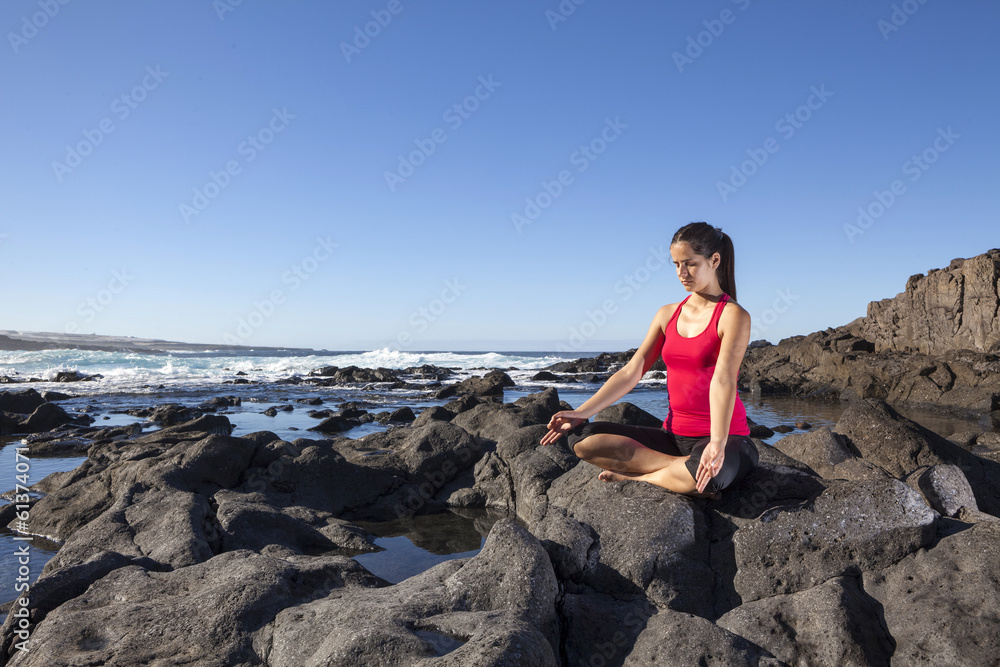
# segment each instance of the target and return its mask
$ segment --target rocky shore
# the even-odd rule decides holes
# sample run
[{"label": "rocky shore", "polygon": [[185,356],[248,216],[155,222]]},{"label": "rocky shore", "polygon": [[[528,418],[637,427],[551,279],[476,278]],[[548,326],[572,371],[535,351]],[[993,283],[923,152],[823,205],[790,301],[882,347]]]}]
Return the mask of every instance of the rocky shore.
[{"label": "rocky shore", "polygon": [[[991,458],[972,453],[976,441],[950,442],[899,415],[883,401],[857,398],[834,427],[790,435],[773,447],[760,443],[761,466],[718,501],[693,500],[641,482],[600,482],[597,468],[579,461],[563,444],[537,445],[551,414],[566,407],[553,388],[507,403],[469,393],[439,408],[425,409],[412,422],[356,439],[340,437],[283,441],[267,431],[234,438],[226,415],[207,414],[145,434],[107,434],[86,449],[87,461],[71,472],[54,474],[35,485],[28,531],[63,543],[29,592],[29,651],[19,651],[19,618],[12,612],[0,630],[0,662],[12,665],[98,664],[323,665],[993,665],[1000,650],[996,611],[1000,606],[1000,442]],[[360,524],[377,516],[402,521],[450,508],[493,508],[508,515],[493,524],[480,554],[451,560],[394,585],[370,573],[350,557],[379,549]],[[596,418],[638,424],[657,419],[628,404],[618,404]],[[16,527],[13,504],[0,508],[0,523]]]},{"label": "rocky shore", "polygon": [[[416,389],[444,405],[373,413],[362,400],[325,406],[322,397],[297,399],[316,421],[313,437],[287,441],[266,430],[235,437],[225,409],[240,405],[239,396],[218,396],[198,405],[162,404],[127,412],[143,422],[100,429],[87,414],[69,414],[57,404],[66,394],[29,390],[0,392],[0,435],[22,434],[32,455],[86,455],[74,471],[50,475],[32,487],[28,525],[20,525],[14,503],[0,507],[0,525],[55,540],[61,547],[23,598],[7,604],[0,634],[0,665],[428,665],[484,666],[807,665],[996,665],[1000,641],[1000,434],[981,429],[941,436],[898,414],[892,405],[912,405],[1000,421],[1000,346],[997,323],[1000,250],[909,279],[902,295],[869,305],[868,315],[842,327],[750,346],[740,375],[741,389],[760,396],[795,395],[847,404],[836,425],[790,434],[771,447],[759,441],[760,466],[716,501],[686,498],[642,482],[600,482],[597,468],[578,460],[563,444],[537,445],[553,412],[570,408],[552,387],[505,404],[503,391],[515,383],[501,368],[456,382],[450,369],[427,366],[402,370],[325,367],[283,382],[323,387],[353,385]],[[393,585],[364,568],[354,557],[379,551],[371,521],[433,522],[435,513],[485,511],[498,513],[477,556],[449,560]],[[632,356],[627,352],[555,364],[535,381],[601,380]],[[596,420],[658,425],[661,419],[621,402],[596,415]],[[387,430],[352,439],[338,434],[372,420],[388,425]],[[298,406],[273,405],[262,413],[271,416]]]}]

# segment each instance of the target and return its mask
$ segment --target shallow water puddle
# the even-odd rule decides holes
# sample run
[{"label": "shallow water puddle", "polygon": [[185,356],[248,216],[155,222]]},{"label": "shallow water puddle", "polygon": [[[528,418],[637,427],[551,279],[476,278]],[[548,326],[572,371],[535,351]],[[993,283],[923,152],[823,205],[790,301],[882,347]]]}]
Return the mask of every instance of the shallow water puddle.
[{"label": "shallow water puddle", "polygon": [[398,583],[448,560],[471,557],[479,553],[492,526],[504,514],[493,511],[462,509],[460,515],[456,510],[381,521],[351,521],[356,525],[376,536],[375,542],[383,551],[358,555],[353,558],[372,573],[392,583]]}]

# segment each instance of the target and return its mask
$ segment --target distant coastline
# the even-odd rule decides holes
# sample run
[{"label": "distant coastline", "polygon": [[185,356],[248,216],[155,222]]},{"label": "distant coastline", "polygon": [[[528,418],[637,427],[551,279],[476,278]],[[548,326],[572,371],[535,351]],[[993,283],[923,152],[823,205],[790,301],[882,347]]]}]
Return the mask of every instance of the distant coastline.
[{"label": "distant coastline", "polygon": [[245,346],[222,344],[196,344],[156,339],[146,339],[122,336],[117,336],[0,330],[0,351],[24,351],[58,349],[72,349],[115,352],[138,352],[148,354],[168,354],[174,352],[196,353],[201,352],[219,352],[236,354],[254,352],[258,353],[271,351],[283,353],[328,354],[327,350],[315,350],[307,348],[257,346]]}]

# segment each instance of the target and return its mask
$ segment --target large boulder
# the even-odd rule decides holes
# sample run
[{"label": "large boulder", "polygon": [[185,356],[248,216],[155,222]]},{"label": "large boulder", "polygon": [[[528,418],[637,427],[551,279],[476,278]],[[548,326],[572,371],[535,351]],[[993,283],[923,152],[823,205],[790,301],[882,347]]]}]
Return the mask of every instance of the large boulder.
[{"label": "large boulder", "polygon": [[783,453],[806,464],[820,476],[829,479],[863,480],[887,476],[886,472],[873,463],[861,457],[844,436],[834,432],[830,427],[826,426],[810,432],[791,434],[776,442],[773,446]]},{"label": "large boulder", "polygon": [[34,388],[18,391],[6,391],[0,392],[0,411],[10,412],[25,415],[30,414],[37,408],[47,401]]},{"label": "large boulder", "polygon": [[597,413],[592,420],[596,422],[607,422],[659,428],[663,426],[663,420],[626,401],[619,401]]},{"label": "large boulder", "polygon": [[51,430],[66,424],[85,425],[91,423],[91,418],[85,415],[74,417],[70,415],[59,405],[52,403],[42,403],[26,418],[19,424],[19,431],[23,433],[39,433]]},{"label": "large boulder", "polygon": [[853,448],[868,461],[877,465],[893,477],[904,479],[918,468],[940,464],[952,464],[958,466],[965,475],[975,494],[979,509],[1000,516],[1000,464],[977,456],[901,415],[884,402],[871,399],[851,402],[832,431],[847,438]]},{"label": "large boulder", "polygon": [[750,641],[723,628],[704,618],[667,609],[649,620],[623,664],[627,667],[649,667],[661,665],[706,665],[714,667],[779,667],[780,663],[764,649]]},{"label": "large boulder", "polygon": [[480,403],[469,409],[458,413],[451,423],[461,427],[488,443],[495,443],[505,436],[522,427],[537,424],[546,424],[553,414],[563,409],[559,401],[558,394],[553,387],[540,392],[523,397],[511,403],[496,403],[488,402]]},{"label": "large boulder", "polygon": [[995,665],[1000,652],[1000,552],[1000,521],[984,521],[942,538],[932,549],[922,549],[888,568],[863,573],[864,589],[882,605],[885,622],[896,644],[893,665]]},{"label": "large boulder", "polygon": [[815,499],[799,505],[778,507],[767,511],[756,521],[739,528],[732,537],[737,570],[734,582],[735,589],[744,602],[804,590],[834,577],[890,566],[914,551],[931,543],[936,533],[937,513],[930,509],[913,489],[897,480],[884,479],[879,481],[859,482],[832,480],[826,483],[826,490]]},{"label": "large boulder", "polygon": [[893,640],[883,623],[879,622],[880,605],[864,592],[855,577],[836,577],[814,587],[792,594],[774,596],[743,604],[715,621],[719,626],[755,643],[789,665],[808,665],[818,667],[889,667],[894,648]]},{"label": "large boulder", "polygon": [[[596,479],[600,469],[588,463],[581,463],[556,479],[547,490],[549,515],[556,507],[565,510],[565,516],[556,511],[557,523],[553,526],[544,520],[537,521],[540,536],[553,542],[550,552],[556,551],[563,564],[580,563],[582,570],[566,574],[598,591],[619,597],[644,594],[657,605],[707,616],[712,613],[712,600],[704,592],[713,588],[714,574],[708,565],[709,547],[704,515],[698,502],[644,482],[606,482]],[[582,534],[571,529],[573,522],[580,524],[583,534],[589,533],[590,540],[578,539]],[[569,537],[569,543],[559,543],[563,537]]]},{"label": "large boulder", "polygon": [[446,398],[456,395],[473,395],[479,397],[501,397],[506,386],[516,386],[514,382],[504,371],[494,370],[483,376],[473,376],[453,385],[443,388],[435,394],[439,398]]},{"label": "large boulder", "polygon": [[973,491],[961,469],[954,465],[946,464],[940,464],[919,469],[911,474],[906,480],[922,496],[929,506],[944,516],[954,517],[964,508],[973,511],[979,511]]},{"label": "large boulder", "polygon": [[353,464],[382,471],[416,484],[430,483],[437,489],[453,479],[461,471],[474,465],[480,456],[482,448],[479,440],[460,427],[448,422],[432,421],[423,426],[410,428],[399,428],[371,434],[357,440],[339,439],[334,446],[341,453]]}]

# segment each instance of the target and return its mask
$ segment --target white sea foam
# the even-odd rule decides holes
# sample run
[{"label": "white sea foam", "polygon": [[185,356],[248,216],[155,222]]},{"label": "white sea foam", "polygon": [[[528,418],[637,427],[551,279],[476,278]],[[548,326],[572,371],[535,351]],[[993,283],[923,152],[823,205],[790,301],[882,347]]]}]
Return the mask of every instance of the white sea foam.
[{"label": "white sea foam", "polygon": [[472,369],[491,368],[518,368],[521,372],[511,372],[516,380],[527,379],[535,371],[568,358],[557,353],[439,352],[406,352],[385,348],[373,351],[304,355],[253,355],[227,356],[202,353],[146,354],[139,353],[72,350],[51,350],[0,352],[0,376],[6,375],[16,379],[38,378],[51,381],[59,371],[77,371],[84,374],[104,376],[98,381],[72,384],[74,393],[141,392],[160,386],[176,388],[194,388],[220,384],[232,380],[240,373],[249,380],[270,381],[297,375],[304,376],[313,370],[326,366],[401,369],[427,364],[455,369],[460,377],[472,374]]}]

